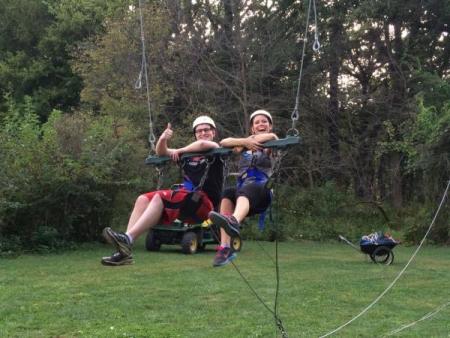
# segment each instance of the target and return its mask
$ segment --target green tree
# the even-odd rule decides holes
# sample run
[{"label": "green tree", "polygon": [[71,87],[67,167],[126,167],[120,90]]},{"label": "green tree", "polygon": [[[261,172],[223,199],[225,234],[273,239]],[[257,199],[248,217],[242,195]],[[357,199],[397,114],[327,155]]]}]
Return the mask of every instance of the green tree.
[{"label": "green tree", "polygon": [[[169,29],[166,11],[159,6],[150,4],[143,7],[144,31],[149,84],[150,104],[150,112],[148,111],[145,78],[145,74],[142,67],[142,49],[139,16],[138,8],[132,8],[109,20],[105,25],[105,32],[84,43],[74,56],[77,58],[72,67],[83,78],[84,86],[81,95],[84,109],[88,109],[120,119],[127,118],[135,124],[138,135],[145,139],[145,134],[148,133],[149,112],[152,116],[152,121],[157,123],[160,116],[165,116],[165,103],[172,98],[172,88],[165,74],[170,71],[172,55],[168,43]],[[166,116],[160,124],[161,128],[169,120]],[[142,87],[137,90],[135,86],[138,81]]]},{"label": "green tree", "polygon": [[88,114],[68,115],[55,110],[51,113],[47,122],[41,125],[30,98],[25,98],[25,104],[18,105],[10,101],[2,130],[0,134],[0,251],[5,251],[11,238],[15,239],[14,243],[26,250],[33,249],[51,250],[75,242],[95,240],[103,227],[113,220],[116,197],[130,186],[139,187],[151,173],[144,171],[143,162],[146,152],[143,142],[138,142],[130,125],[124,121],[119,132],[114,128],[115,121],[107,116],[99,118]]},{"label": "green tree", "polygon": [[[105,17],[116,9],[125,6],[128,1],[84,1],[62,0],[36,1],[32,0],[0,0],[0,16],[2,23],[0,30],[0,97],[3,98],[6,93],[10,93],[12,98],[18,102],[22,102],[25,96],[31,97],[42,121],[45,121],[47,116],[52,109],[58,109],[67,110],[78,105],[79,101],[79,95],[82,85],[80,77],[72,72],[70,64],[71,58],[70,53],[83,40],[99,33],[103,28],[103,21]],[[0,111],[6,111],[4,100],[0,100]]]}]

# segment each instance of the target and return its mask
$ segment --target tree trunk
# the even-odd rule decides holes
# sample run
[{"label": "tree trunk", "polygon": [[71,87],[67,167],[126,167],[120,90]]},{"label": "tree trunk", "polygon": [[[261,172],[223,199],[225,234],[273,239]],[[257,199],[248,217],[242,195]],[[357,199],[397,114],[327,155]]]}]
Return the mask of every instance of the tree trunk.
[{"label": "tree trunk", "polygon": [[[392,87],[392,93],[390,98],[391,102],[391,114],[390,119],[395,126],[401,125],[404,119],[403,115],[403,111],[406,104],[406,93],[405,89],[406,85],[406,81],[403,74],[401,64],[399,61],[404,53],[403,43],[401,36],[401,24],[397,18],[392,24],[394,29],[394,35],[393,44],[390,43],[390,28],[387,22],[385,26],[385,32],[389,62],[389,70]],[[389,155],[390,179],[393,205],[397,208],[401,207],[403,203],[401,161],[402,153],[394,151]],[[401,140],[400,130],[395,130],[395,133],[393,141]]]},{"label": "tree trunk", "polygon": [[392,202],[395,208],[401,208],[403,204],[403,197],[401,169],[401,155],[399,152],[391,153],[390,160],[390,168],[391,172],[390,172],[392,192]]},{"label": "tree trunk", "polygon": [[329,110],[327,116],[328,142],[331,154],[331,161],[333,169],[332,178],[338,179],[338,168],[340,168],[340,154],[339,119],[339,95],[338,78],[340,73],[341,53],[342,23],[335,19],[331,25],[330,38],[330,48],[329,69],[330,73],[329,84],[330,87],[329,92],[330,97],[328,105]]}]

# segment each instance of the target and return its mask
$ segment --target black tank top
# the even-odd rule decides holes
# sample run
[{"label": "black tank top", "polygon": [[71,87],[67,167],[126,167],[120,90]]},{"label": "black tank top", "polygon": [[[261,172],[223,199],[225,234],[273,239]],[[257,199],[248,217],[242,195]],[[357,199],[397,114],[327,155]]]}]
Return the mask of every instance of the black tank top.
[{"label": "black tank top", "polygon": [[[213,204],[215,209],[217,210],[219,206],[221,198],[223,183],[223,160],[219,157],[215,156],[207,159],[214,161],[209,167],[208,175],[201,190],[206,193]],[[184,175],[192,182],[195,187],[199,185],[207,166],[207,161],[206,157],[202,156],[201,157],[189,158],[183,160],[181,165]]]}]

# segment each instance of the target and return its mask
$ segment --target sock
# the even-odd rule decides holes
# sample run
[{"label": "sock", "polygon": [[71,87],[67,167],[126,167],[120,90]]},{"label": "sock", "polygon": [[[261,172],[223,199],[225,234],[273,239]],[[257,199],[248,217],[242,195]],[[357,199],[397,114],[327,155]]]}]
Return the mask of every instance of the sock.
[{"label": "sock", "polygon": [[125,233],[125,235],[126,235],[128,239],[130,244],[133,244],[133,240],[132,236],[128,233]]},{"label": "sock", "polygon": [[230,244],[226,243],[222,243],[219,245],[223,248],[230,248]]}]

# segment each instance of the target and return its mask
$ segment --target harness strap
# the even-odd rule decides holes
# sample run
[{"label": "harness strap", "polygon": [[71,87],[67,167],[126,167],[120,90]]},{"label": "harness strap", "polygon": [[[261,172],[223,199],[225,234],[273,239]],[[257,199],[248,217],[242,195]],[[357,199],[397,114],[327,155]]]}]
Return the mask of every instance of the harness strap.
[{"label": "harness strap", "polygon": [[[197,223],[201,223],[203,220],[196,216],[199,209],[204,207],[202,203],[204,202],[202,198],[208,198],[204,192],[200,191],[193,191],[186,189],[182,185],[182,187],[172,191],[170,201],[165,199],[164,204],[165,209],[180,209],[180,219],[190,218]],[[183,199],[177,202],[172,201],[176,195],[181,192],[187,193]]]},{"label": "harness strap", "polygon": [[261,212],[255,211],[260,214],[259,215],[258,223],[258,227],[261,232],[264,231],[265,227],[265,219],[268,211],[270,220],[273,224],[272,205],[273,193],[274,192],[270,191],[270,196],[269,207],[263,211]]},{"label": "harness strap", "polygon": [[237,187],[240,188],[246,184],[251,183],[255,183],[259,185],[263,185],[270,189],[269,202],[269,208],[264,209],[263,210],[255,209],[255,213],[259,214],[258,227],[261,232],[265,229],[265,220],[268,209],[270,213],[270,217],[272,220],[271,207],[271,203],[273,194],[269,187],[270,181],[270,177],[266,174],[260,170],[255,167],[249,167],[238,179]]},{"label": "harness strap", "polygon": [[266,184],[269,180],[269,176],[260,170],[255,167],[250,167],[246,169],[246,171],[238,178],[238,182],[237,184],[238,188],[241,188],[245,183],[249,183]]},{"label": "harness strap", "polygon": [[183,176],[183,187],[188,190],[190,191],[194,191],[201,190],[206,180],[211,166],[215,161],[215,157],[210,158],[206,157],[206,167],[198,185],[196,187],[194,184],[189,178],[188,176],[184,175]]}]

